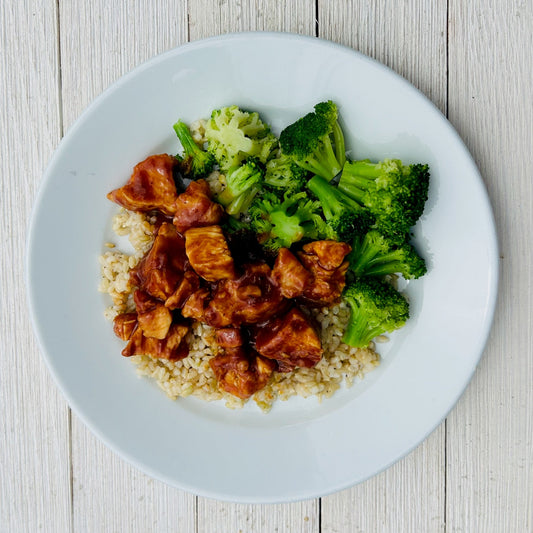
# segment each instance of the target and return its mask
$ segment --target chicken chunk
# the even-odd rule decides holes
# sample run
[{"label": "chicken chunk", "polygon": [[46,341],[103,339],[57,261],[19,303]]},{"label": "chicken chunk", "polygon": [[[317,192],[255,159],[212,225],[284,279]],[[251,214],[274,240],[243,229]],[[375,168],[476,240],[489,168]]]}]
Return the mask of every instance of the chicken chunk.
[{"label": "chicken chunk", "polygon": [[124,341],[128,341],[137,325],[137,312],[132,312],[130,313],[123,313],[116,316],[113,321],[113,328],[115,335]]},{"label": "chicken chunk", "polygon": [[202,180],[192,181],[185,191],[177,197],[174,208],[175,214],[173,222],[180,233],[184,233],[191,228],[217,225],[221,221],[224,214],[224,210],[222,206],[212,201],[209,186],[206,181]]},{"label": "chicken chunk", "polygon": [[303,246],[303,250],[304,254],[316,256],[318,262],[321,267],[327,270],[333,270],[341,266],[347,254],[351,252],[351,247],[347,244],[343,242],[339,242],[331,240],[324,240],[320,241],[313,241]]},{"label": "chicken chunk", "polygon": [[320,339],[307,317],[298,308],[292,308],[286,315],[274,319],[261,327],[256,335],[255,342],[256,350],[265,357],[277,360],[280,366],[280,371],[290,371],[297,367],[313,367],[320,361],[323,351]]},{"label": "chicken chunk", "polygon": [[147,212],[157,209],[168,215],[173,215],[175,210],[175,203],[178,197],[173,175],[173,170],[177,163],[175,158],[167,154],[161,154],[151,156],[135,166],[132,174],[127,184],[108,193],[107,198],[112,201],[130,210],[138,212]]},{"label": "chicken chunk", "polygon": [[228,327],[226,328],[220,328],[215,331],[215,336],[217,344],[222,348],[227,349],[232,348],[236,348],[244,345],[244,341],[242,333],[240,328]]},{"label": "chicken chunk", "polygon": [[135,355],[146,355],[155,358],[172,360],[173,361],[183,359],[188,355],[189,349],[185,337],[189,329],[187,325],[175,323],[171,325],[167,336],[163,339],[158,339],[145,336],[141,328],[137,328],[133,333],[128,343],[122,352],[122,356],[129,357]]},{"label": "chicken chunk", "polygon": [[162,302],[154,298],[144,291],[137,289],[134,293],[134,301],[138,315],[137,317],[139,326],[143,331],[144,336],[159,339],[163,339],[167,336],[172,320],[172,316],[169,310],[164,306]]},{"label": "chicken chunk", "polygon": [[176,309],[181,308],[192,294],[200,288],[200,279],[196,273],[191,270],[187,270],[184,274],[184,276],[173,294],[165,301],[165,306],[170,309]]},{"label": "chicken chunk", "polygon": [[219,282],[213,292],[213,296],[206,309],[204,319],[207,324],[216,327],[237,326],[243,324],[256,324],[267,320],[282,309],[287,304],[271,276],[270,267],[265,263],[244,265],[244,274],[236,280],[223,280]]},{"label": "chicken chunk", "polygon": [[162,302],[156,298],[152,296],[147,292],[141,289],[136,289],[133,294],[133,299],[135,307],[137,313],[145,313],[154,309]]},{"label": "chicken chunk", "polygon": [[165,222],[160,227],[150,250],[139,263],[130,273],[130,280],[133,285],[141,288],[151,295],[164,301],[173,294],[182,279],[187,263],[187,258],[185,252],[185,241],[172,224]]},{"label": "chicken chunk", "polygon": [[216,356],[210,360],[210,365],[218,382],[219,388],[229,393],[242,399],[247,399],[259,390],[265,387],[276,367],[276,362],[266,359],[255,353],[247,354],[243,348],[240,347],[229,350],[222,354]]},{"label": "chicken chunk", "polygon": [[198,321],[205,322],[205,310],[210,298],[210,292],[207,288],[203,287],[191,294],[190,296],[185,302],[181,310],[182,317],[194,319]]},{"label": "chicken chunk", "polygon": [[343,259],[351,251],[351,247],[345,243],[333,241],[314,241],[304,246],[302,251],[298,253],[299,258],[304,267],[311,273],[312,278],[305,288],[301,300],[309,305],[318,306],[330,306],[339,302],[345,283],[345,277],[349,264]]},{"label": "chicken chunk", "polygon": [[189,229],[185,233],[185,247],[187,256],[191,266],[198,275],[204,279],[212,282],[224,279],[233,279],[236,277],[234,265],[225,237],[220,226],[216,225]]},{"label": "chicken chunk", "polygon": [[282,295],[287,298],[295,298],[302,295],[306,286],[312,281],[312,275],[287,248],[281,248],[276,259],[272,273],[272,277],[280,289]]}]

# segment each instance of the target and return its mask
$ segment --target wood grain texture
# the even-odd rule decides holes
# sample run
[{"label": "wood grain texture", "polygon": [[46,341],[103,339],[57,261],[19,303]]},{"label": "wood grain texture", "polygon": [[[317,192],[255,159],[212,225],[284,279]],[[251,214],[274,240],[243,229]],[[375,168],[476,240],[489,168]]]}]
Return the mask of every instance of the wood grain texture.
[{"label": "wood grain texture", "polygon": [[320,521],[318,500],[312,500],[288,504],[266,505],[248,505],[224,503],[199,497],[198,506],[198,528],[196,533],[269,533],[273,532],[284,533],[318,533],[320,529]]},{"label": "wood grain texture", "polygon": [[197,1],[191,0],[189,4],[189,30],[190,40],[194,40],[221,34],[244,31],[283,31],[315,36],[316,9],[314,0],[291,0],[287,2],[282,2],[275,0],[205,0]]},{"label": "wood grain texture", "polygon": [[[388,65],[424,92],[442,111],[446,112],[446,2],[421,2],[413,0],[402,2],[377,1],[372,3],[360,1],[351,2],[320,0],[318,16],[320,36],[351,47]],[[430,532],[441,532],[445,530],[445,427],[443,423],[433,434],[412,453],[388,470],[358,486],[322,500],[322,533],[357,532],[395,533],[419,531]]]},{"label": "wood grain texture", "polygon": [[485,353],[472,384],[448,420],[447,515],[449,532],[481,531],[491,533],[504,531],[524,533],[533,531],[533,356],[532,296],[533,276],[532,253],[533,217],[533,163],[530,155],[533,144],[533,106],[531,96],[533,80],[533,3],[525,1],[506,2],[474,0],[470,2],[451,0],[449,17],[449,116],[474,156],[487,186],[494,210],[502,256],[499,303],[492,332]]},{"label": "wood grain texture", "polygon": [[2,232],[0,285],[0,530],[9,532],[68,531],[71,515],[69,487],[68,408],[54,384],[42,360],[31,330],[26,303],[24,270],[27,224],[40,176],[60,137],[56,9],[55,2],[47,1],[18,2],[14,0],[0,3],[0,127],[1,205],[0,212]]},{"label": "wood grain texture", "polygon": [[[118,78],[145,60],[187,41],[187,16],[185,4],[179,5],[173,2],[102,0],[89,2],[61,2],[60,7],[63,117],[66,130],[92,100]],[[171,488],[142,474],[110,451],[86,429],[85,425],[72,415],[73,527],[74,532],[127,531],[131,532],[158,531],[194,531],[196,520],[196,500],[194,496]]]},{"label": "wood grain texture", "polygon": [[[526,0],[373,1],[351,0],[165,0],[5,0],[0,3],[0,219],[3,227],[0,278],[0,532],[141,532],[218,533],[301,532],[308,533],[387,532],[528,533],[533,531],[533,362],[532,305],[533,166],[530,155],[533,144],[533,106],[530,93],[533,82],[533,4]],[[230,32],[255,30],[286,31],[314,35],[317,28],[319,36],[345,44],[380,60],[413,82],[448,115],[478,162],[494,207],[502,254],[500,298],[492,334],[475,378],[447,420],[415,451],[387,471],[358,486],[322,499],[288,505],[233,505],[195,497],[148,478],[107,449],[71,414],[43,363],[28,321],[23,271],[27,225],[40,176],[62,134],[98,94],[131,68],[156,54],[186,41]]]}]

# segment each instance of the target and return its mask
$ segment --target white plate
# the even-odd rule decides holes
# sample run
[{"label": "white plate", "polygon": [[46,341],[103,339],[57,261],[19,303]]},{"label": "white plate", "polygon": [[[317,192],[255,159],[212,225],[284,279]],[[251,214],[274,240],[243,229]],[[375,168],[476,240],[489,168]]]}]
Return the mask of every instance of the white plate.
[{"label": "white plate", "polygon": [[[483,182],[464,144],[440,112],[418,91],[388,68],[347,48],[324,41],[287,34],[235,34],[191,43],[152,59],[118,81],[85,111],[62,141],[45,173],[33,215],[28,246],[28,286],[34,325],[48,366],[76,414],[111,448],[143,471],[172,485],[205,496],[240,502],[284,502],[324,495],[357,483],[388,467],[422,441],[446,417],[471,378],[488,336],[497,293],[498,257],[493,217]],[[353,157],[394,158],[431,164],[432,179],[426,212],[416,228],[416,240],[428,261],[429,275],[407,286],[412,302],[412,318],[387,347],[382,365],[362,382],[319,404],[316,399],[284,401],[266,415],[253,406],[233,412],[218,404],[191,399],[170,401],[150,380],[137,378],[133,365],[120,355],[121,344],[102,315],[108,301],[96,290],[100,279],[98,257],[110,235],[110,221],[115,208],[106,198],[106,192],[126,182],[134,165],[150,154],[178,151],[172,125],[179,117],[190,122],[223,105],[234,104],[260,112],[276,132],[326,98],[338,102],[347,141]]]}]

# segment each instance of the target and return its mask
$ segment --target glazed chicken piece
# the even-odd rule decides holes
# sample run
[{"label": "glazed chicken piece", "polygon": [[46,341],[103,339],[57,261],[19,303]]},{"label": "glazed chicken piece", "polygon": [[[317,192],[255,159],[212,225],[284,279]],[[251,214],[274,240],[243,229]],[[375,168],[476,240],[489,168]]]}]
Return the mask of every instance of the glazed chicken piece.
[{"label": "glazed chicken piece", "polygon": [[273,269],[272,274],[273,279],[279,287],[282,295],[287,298],[295,298],[302,295],[305,289],[312,279],[312,275],[287,248],[281,248],[276,259]]},{"label": "glazed chicken piece", "polygon": [[230,349],[239,347],[244,345],[244,341],[242,333],[240,328],[228,327],[226,328],[220,328],[215,331],[215,336],[216,342],[221,348],[226,349]]},{"label": "glazed chicken piece", "polygon": [[172,224],[165,222],[160,227],[150,250],[139,263],[130,273],[130,284],[141,288],[154,297],[164,301],[174,293],[183,276],[187,263],[187,258],[185,252],[185,241]]},{"label": "glazed chicken piece", "polygon": [[146,355],[155,358],[167,359],[174,361],[182,359],[188,355],[189,349],[185,337],[189,329],[187,325],[175,323],[171,325],[167,336],[163,339],[158,339],[145,336],[141,327],[135,329],[128,343],[122,352],[122,356],[129,357],[135,355]]},{"label": "glazed chicken piece", "polygon": [[306,286],[301,299],[309,305],[318,306],[330,306],[339,302],[345,283],[345,277],[349,264],[343,259],[351,251],[351,247],[345,243],[326,240],[324,241],[315,241],[304,245],[302,251],[298,253],[299,258],[304,267],[312,274],[311,282]]},{"label": "glazed chicken piece", "polygon": [[178,196],[173,176],[173,170],[177,163],[175,157],[165,154],[151,156],[136,165],[127,184],[108,193],[107,198],[112,201],[130,210],[144,213],[157,209],[167,215],[173,215],[175,210],[175,203]]},{"label": "glazed chicken piece", "polygon": [[217,281],[223,279],[233,279],[236,277],[234,263],[230,253],[226,239],[220,226],[211,226],[192,228],[185,232],[185,248],[187,256],[191,266],[198,275],[204,279],[211,282]]},{"label": "glazed chicken piece", "polygon": [[255,353],[247,354],[242,347],[227,350],[225,353],[216,356],[210,360],[210,365],[218,382],[219,388],[229,393],[242,399],[247,399],[267,384],[271,376],[277,365],[273,360],[266,359]]},{"label": "glazed chicken piece", "polygon": [[324,269],[330,271],[340,267],[342,264],[347,254],[351,252],[351,247],[347,244],[343,242],[339,242],[331,240],[323,240],[321,241],[313,241],[303,246],[303,253],[309,255],[314,255],[317,259],[320,266]]},{"label": "glazed chicken piece", "polygon": [[178,196],[175,202],[174,209],[175,214],[173,222],[180,233],[184,233],[191,228],[217,225],[221,221],[224,214],[224,210],[222,206],[212,201],[209,186],[205,180],[201,179],[196,181],[191,182],[185,191]]},{"label": "glazed chicken piece", "polygon": [[212,298],[205,310],[204,319],[207,324],[216,327],[237,326],[241,324],[256,324],[267,320],[282,309],[287,304],[271,276],[270,267],[265,263],[244,265],[244,274],[236,280],[223,280],[219,282],[213,292]]},{"label": "glazed chicken piece", "polygon": [[150,296],[147,292],[137,289],[134,293],[134,300],[138,314],[137,318],[139,327],[142,329],[144,336],[157,339],[164,339],[167,335],[172,322],[172,316],[170,310],[161,302]]},{"label": "glazed chicken piece", "polygon": [[165,306],[171,310],[181,308],[192,294],[200,288],[200,279],[196,273],[191,270],[187,270],[184,274],[184,276],[173,294],[165,301]]},{"label": "glazed chicken piece", "polygon": [[205,311],[211,296],[209,291],[206,287],[202,287],[193,293],[185,302],[181,310],[182,317],[191,318],[198,321],[205,322]]},{"label": "glazed chicken piece", "polygon": [[116,336],[125,341],[129,340],[134,330],[137,325],[137,312],[131,312],[129,313],[123,313],[116,316],[113,321],[113,330]]},{"label": "glazed chicken piece", "polygon": [[256,335],[255,342],[256,349],[261,355],[278,361],[280,371],[288,372],[297,367],[313,367],[320,361],[323,351],[320,339],[307,317],[298,308],[292,308],[286,315],[274,319],[261,327]]}]

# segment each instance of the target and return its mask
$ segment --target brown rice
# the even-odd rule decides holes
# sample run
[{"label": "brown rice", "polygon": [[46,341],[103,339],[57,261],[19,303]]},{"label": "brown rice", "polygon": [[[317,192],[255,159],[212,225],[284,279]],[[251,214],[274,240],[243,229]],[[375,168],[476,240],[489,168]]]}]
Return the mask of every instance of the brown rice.
[{"label": "brown rice", "polygon": [[[330,397],[344,383],[350,388],[356,378],[361,378],[379,364],[379,357],[372,346],[366,349],[353,348],[340,341],[349,316],[349,309],[342,303],[334,307],[310,310],[320,325],[319,332],[324,350],[324,358],[313,368],[299,368],[290,373],[275,372],[268,385],[252,397],[262,410],[268,411],[276,399],[285,400],[296,395],[304,397],[317,396],[319,400]],[[188,337],[190,351],[188,357],[176,362],[144,356],[134,356],[129,359],[137,366],[138,375],[152,377],[170,398],[175,399],[192,395],[207,401],[224,400],[229,408],[242,407],[245,402],[219,389],[209,361],[216,353],[216,346],[213,339],[213,328],[201,323],[194,323]],[[153,243],[153,221],[147,216],[122,209],[113,219],[113,231],[120,236],[127,235],[134,251],[131,255],[110,247],[100,258],[102,273],[100,291],[109,294],[113,304],[105,310],[106,319],[112,320],[116,315],[133,309],[132,288],[129,283],[129,270],[135,266]],[[211,176],[212,188],[224,177],[218,174]]]}]

